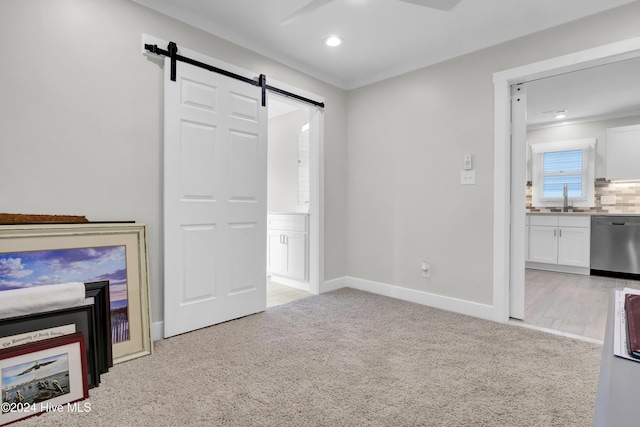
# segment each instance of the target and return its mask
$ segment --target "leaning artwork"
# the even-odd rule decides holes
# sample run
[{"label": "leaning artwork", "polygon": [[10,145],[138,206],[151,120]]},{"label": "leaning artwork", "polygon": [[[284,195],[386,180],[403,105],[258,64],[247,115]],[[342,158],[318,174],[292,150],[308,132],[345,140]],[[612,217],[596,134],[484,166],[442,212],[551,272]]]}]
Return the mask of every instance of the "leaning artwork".
[{"label": "leaning artwork", "polygon": [[[85,354],[85,344],[82,332],[77,332],[72,334],[60,336],[0,350],[0,387],[2,394],[0,417],[0,425],[4,425],[24,418],[46,412],[53,407],[60,407],[88,398],[87,370]],[[65,406],[71,409],[79,406]]]},{"label": "leaning artwork", "polygon": [[108,306],[103,294],[102,300],[105,320],[110,310],[112,359],[114,364],[151,354],[153,345],[151,340],[146,225],[137,223],[124,222],[119,223],[51,224],[32,224],[0,225],[0,294],[18,288],[47,286],[52,287],[65,282],[84,282],[86,286],[92,283],[109,283],[110,302]]},{"label": "leaning artwork", "polygon": [[8,290],[52,285],[70,282],[91,282],[108,280],[111,300],[110,304],[112,336],[112,342],[116,343],[129,340],[129,334],[126,251],[125,245],[115,246],[60,249],[8,253],[0,253],[0,292]]}]

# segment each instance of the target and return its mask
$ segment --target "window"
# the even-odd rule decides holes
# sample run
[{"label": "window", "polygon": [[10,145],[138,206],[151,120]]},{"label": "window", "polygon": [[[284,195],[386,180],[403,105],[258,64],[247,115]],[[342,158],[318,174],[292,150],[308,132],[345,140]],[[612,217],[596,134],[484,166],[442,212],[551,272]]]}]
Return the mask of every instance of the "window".
[{"label": "window", "polygon": [[310,197],[310,154],[309,131],[309,124],[307,123],[302,126],[302,130],[298,137],[298,205],[304,206],[308,209]]},{"label": "window", "polygon": [[595,153],[596,139],[588,139],[537,144],[532,145],[532,206],[537,207],[562,207],[564,203],[565,184],[567,191],[567,199],[570,206],[581,207],[594,207]]}]

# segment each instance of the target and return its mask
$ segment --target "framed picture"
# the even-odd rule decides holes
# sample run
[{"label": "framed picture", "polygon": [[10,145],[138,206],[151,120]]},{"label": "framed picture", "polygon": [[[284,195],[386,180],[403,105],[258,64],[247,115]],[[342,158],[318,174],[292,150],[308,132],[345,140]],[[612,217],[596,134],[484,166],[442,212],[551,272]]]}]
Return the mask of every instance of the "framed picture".
[{"label": "framed picture", "polygon": [[4,319],[0,319],[0,349],[5,349],[19,345],[38,341],[58,336],[79,332],[83,334],[85,341],[88,383],[90,388],[97,387],[100,382],[100,368],[96,342],[94,308],[93,304],[63,309]]},{"label": "framed picture", "polygon": [[74,410],[69,405],[87,398],[88,394],[84,339],[81,332],[70,334],[8,348],[0,351],[0,388],[2,392],[2,404],[0,414],[0,425],[20,420],[60,406],[66,410]]},{"label": "framed picture", "polygon": [[85,283],[85,298],[94,298],[94,312],[96,328],[96,348],[98,355],[100,369],[100,373],[106,373],[113,364],[112,348],[111,341],[110,303],[109,286],[109,281],[94,282]]},{"label": "framed picture", "polygon": [[146,231],[145,224],[129,223],[87,223],[83,224],[27,224],[0,226],[0,263],[4,268],[0,269],[0,298],[3,290],[37,286],[54,286],[58,283],[109,281],[111,334],[113,363],[118,363],[152,353],[150,318]]}]

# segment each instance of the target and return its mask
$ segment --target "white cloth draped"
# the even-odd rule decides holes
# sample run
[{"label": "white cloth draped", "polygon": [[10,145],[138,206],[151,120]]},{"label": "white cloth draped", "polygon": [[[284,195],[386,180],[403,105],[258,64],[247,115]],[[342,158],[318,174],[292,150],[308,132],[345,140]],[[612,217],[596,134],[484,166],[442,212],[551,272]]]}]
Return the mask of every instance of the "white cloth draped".
[{"label": "white cloth draped", "polygon": [[0,293],[0,319],[66,308],[83,304],[85,300],[85,287],[83,282],[71,282],[69,283],[38,286],[34,287],[2,291]]}]

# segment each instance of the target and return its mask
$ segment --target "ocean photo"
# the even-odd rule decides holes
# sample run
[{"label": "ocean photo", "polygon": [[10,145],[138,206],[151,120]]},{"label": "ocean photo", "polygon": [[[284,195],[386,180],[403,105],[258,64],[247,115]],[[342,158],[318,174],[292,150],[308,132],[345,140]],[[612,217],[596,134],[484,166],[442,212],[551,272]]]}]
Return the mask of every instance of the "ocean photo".
[{"label": "ocean photo", "polygon": [[7,290],[43,286],[54,286],[58,284],[72,282],[80,282],[109,281],[112,335],[113,343],[129,340],[129,323],[127,283],[126,246],[105,246],[103,247],[75,248],[7,253],[0,253],[0,294]]}]

